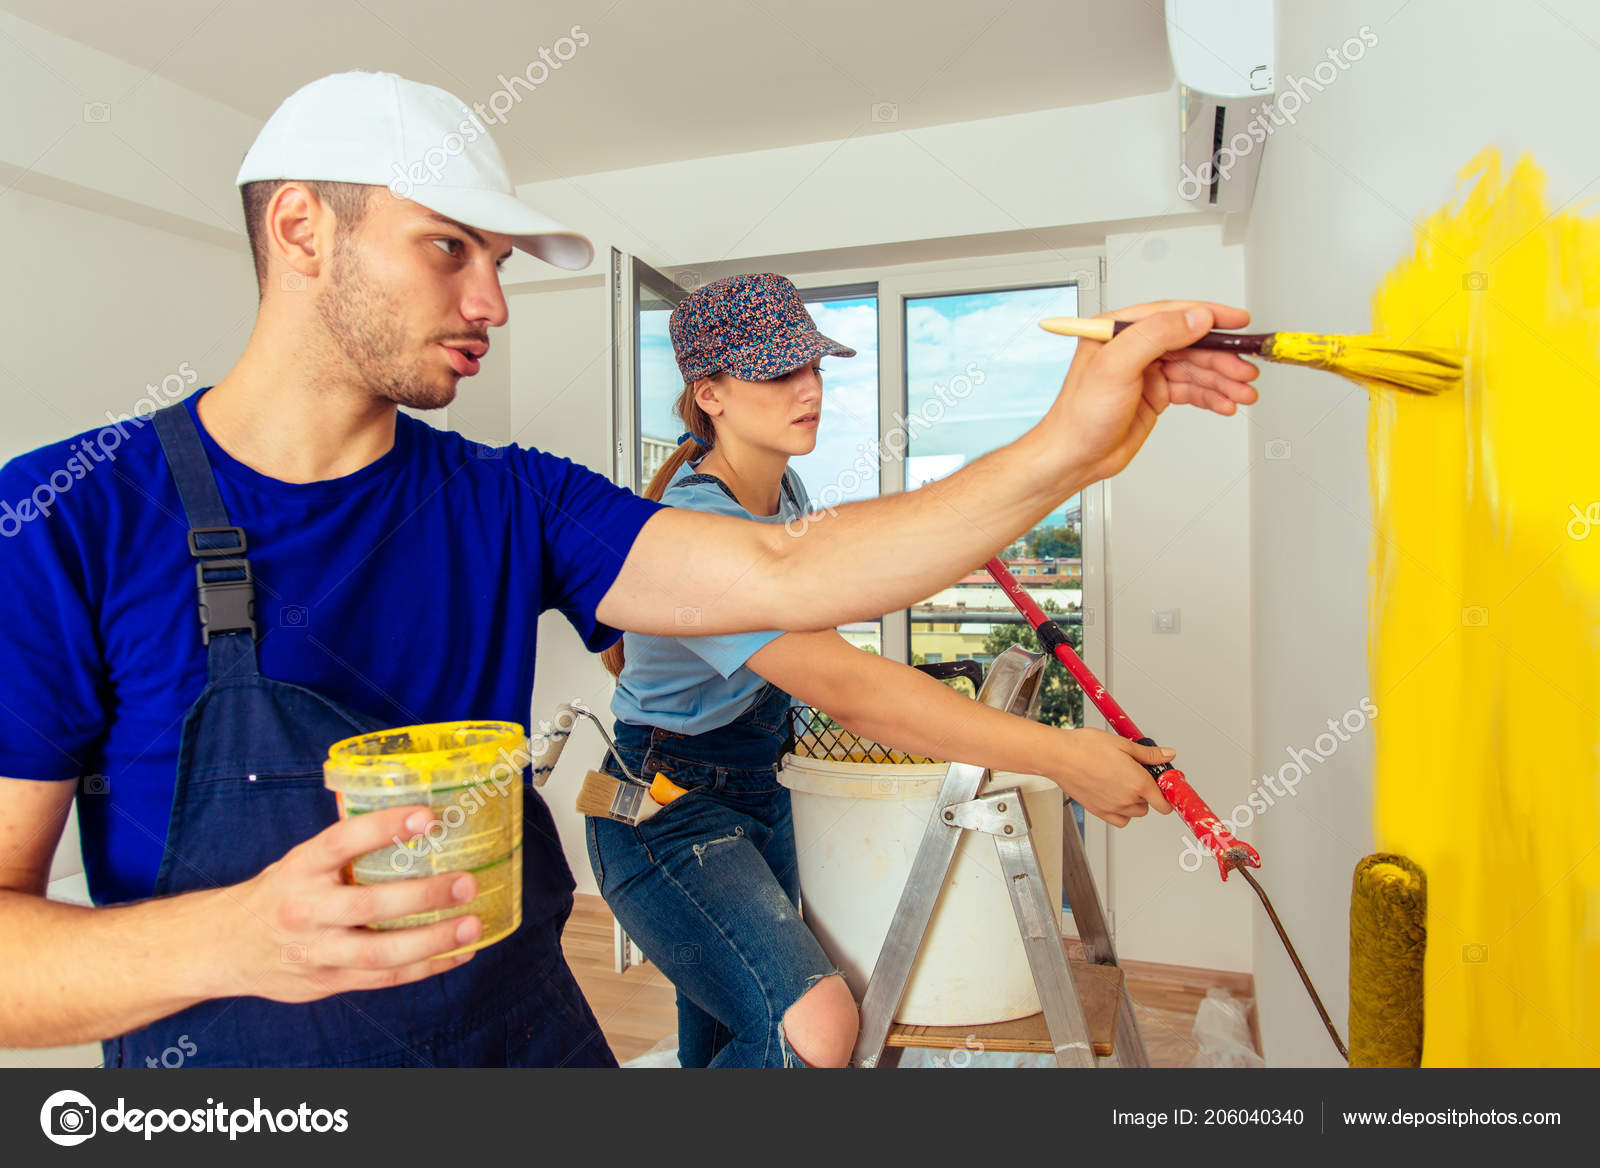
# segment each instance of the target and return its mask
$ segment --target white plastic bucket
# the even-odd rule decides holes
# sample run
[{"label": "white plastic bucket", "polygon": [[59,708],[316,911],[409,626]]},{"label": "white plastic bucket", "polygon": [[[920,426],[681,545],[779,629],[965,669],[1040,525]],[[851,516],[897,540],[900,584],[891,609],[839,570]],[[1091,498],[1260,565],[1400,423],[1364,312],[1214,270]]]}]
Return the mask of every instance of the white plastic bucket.
[{"label": "white plastic bucket", "polygon": [[[779,779],[791,792],[804,918],[859,1000],[864,993],[947,770],[945,765],[885,765],[843,762],[788,755]],[[930,1026],[979,1025],[1029,1016],[1041,1010],[992,836],[965,831],[895,1020],[906,1024]],[[1019,786],[1053,906],[1061,904],[1061,860],[1064,807],[1062,790],[1048,779],[1000,772],[991,777],[988,790]]]}]

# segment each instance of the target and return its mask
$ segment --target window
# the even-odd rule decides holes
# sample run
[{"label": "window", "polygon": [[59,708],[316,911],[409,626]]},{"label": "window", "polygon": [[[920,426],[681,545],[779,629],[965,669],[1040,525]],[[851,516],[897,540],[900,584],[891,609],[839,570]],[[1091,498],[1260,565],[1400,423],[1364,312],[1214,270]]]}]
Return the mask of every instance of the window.
[{"label": "window", "polygon": [[[820,332],[858,351],[853,358],[829,357],[822,359],[824,392],[816,448],[809,454],[790,461],[816,506],[844,503],[878,496],[880,488],[876,447],[879,431],[878,295],[874,285],[801,290]],[[853,644],[877,654],[883,651],[881,620],[869,620],[839,627],[839,633]]]},{"label": "window", "polygon": [[[915,428],[907,448],[906,484],[909,489],[948,475],[979,456],[1016,439],[1045,413],[1057,394],[1071,349],[1037,327],[1046,316],[1079,316],[1078,285],[1066,283],[1051,286],[906,297],[905,304],[905,362],[906,418],[936,420]],[[979,569],[913,607],[909,615],[912,663],[951,656],[989,661],[1011,643],[1036,648],[1034,634],[986,571]],[[1075,495],[1000,555],[1041,607],[1066,628],[1075,648],[1082,649],[1081,500]],[[1041,719],[1056,726],[1082,726],[1082,693],[1056,661],[1048,665]]]},{"label": "window", "polygon": [[[866,284],[801,290],[820,332],[857,350],[855,358],[824,358],[824,396],[816,449],[791,463],[813,500],[832,505],[876,496],[880,492],[876,445],[879,432],[878,303],[875,285]],[[631,378],[619,370],[618,383],[633,385],[631,400],[617,402],[619,480],[641,492],[677,447],[677,437],[687,428],[674,409],[684,387],[673,352],[668,325],[672,310],[685,293],[665,276],[636,259],[617,256],[619,282],[631,280],[633,291],[632,340],[618,334],[618,347],[633,358]],[[840,627],[840,634],[859,647],[880,654],[883,650],[881,620],[871,620]],[[636,429],[625,424],[624,417],[637,418]]]},{"label": "window", "polygon": [[638,352],[640,422],[638,482],[642,490],[676,449],[678,436],[686,428],[672,409],[683,389],[683,381],[678,372],[668,330],[668,322],[673,305],[661,299],[641,297],[638,324]]}]

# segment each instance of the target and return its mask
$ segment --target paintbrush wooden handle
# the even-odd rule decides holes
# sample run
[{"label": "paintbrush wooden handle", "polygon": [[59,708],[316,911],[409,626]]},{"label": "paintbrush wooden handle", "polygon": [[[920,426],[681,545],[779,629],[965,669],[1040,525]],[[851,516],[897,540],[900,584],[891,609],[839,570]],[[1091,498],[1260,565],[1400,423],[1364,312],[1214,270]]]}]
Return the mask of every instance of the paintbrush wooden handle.
[{"label": "paintbrush wooden handle", "polygon": [[[1109,341],[1133,322],[1086,318],[1057,317],[1040,321],[1040,327],[1054,333],[1099,341]],[[1192,342],[1188,347],[1198,349],[1217,350],[1248,354],[1259,354],[1263,346],[1275,333],[1250,334],[1231,333],[1213,330]]]}]

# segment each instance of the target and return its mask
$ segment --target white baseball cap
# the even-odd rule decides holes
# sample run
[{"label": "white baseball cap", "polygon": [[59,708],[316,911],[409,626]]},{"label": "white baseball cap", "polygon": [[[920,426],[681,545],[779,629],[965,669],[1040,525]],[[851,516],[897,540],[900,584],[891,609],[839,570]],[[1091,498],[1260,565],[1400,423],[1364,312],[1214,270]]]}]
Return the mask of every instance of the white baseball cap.
[{"label": "white baseball cap", "polygon": [[578,270],[589,267],[595,253],[590,239],[542,214],[518,198],[505,164],[482,119],[469,106],[447,91],[387,73],[353,71],[321,77],[291,94],[268,119],[244,159],[235,185],[265,180],[304,180],[376,185],[468,226],[513,237],[514,246],[563,269]]}]

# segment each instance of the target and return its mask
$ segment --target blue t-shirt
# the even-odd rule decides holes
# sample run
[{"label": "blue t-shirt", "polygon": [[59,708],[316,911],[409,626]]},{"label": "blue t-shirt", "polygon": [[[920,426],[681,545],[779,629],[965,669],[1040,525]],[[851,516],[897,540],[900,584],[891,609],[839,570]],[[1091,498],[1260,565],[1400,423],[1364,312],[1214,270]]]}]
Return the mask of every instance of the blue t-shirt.
[{"label": "blue t-shirt", "polygon": [[[679,734],[700,734],[729,724],[750,707],[766,682],[745,664],[758,650],[782,634],[779,630],[749,633],[673,638],[628,633],[623,636],[625,663],[611,705],[612,713],[623,722],[659,727]],[[807,515],[810,503],[802,482],[792,470],[786,471],[777,516],[752,516],[718,483],[706,477],[688,482],[696,472],[690,463],[679,468],[663,493],[662,502],[678,507],[777,524]]]},{"label": "blue t-shirt", "polygon": [[[393,448],[373,463],[335,480],[294,485],[264,476],[229,456],[200,428],[229,518],[245,531],[255,581],[262,675],[305,686],[393,725],[464,719],[529,722],[538,616],[549,608],[562,610],[592,650],[602,649],[617,636],[594,616],[639,531],[660,505],[633,495],[578,464],[531,449],[485,447],[399,414]],[[207,680],[187,520],[153,425],[137,419],[20,455],[0,469],[0,592],[8,606],[0,628],[0,777],[35,780],[86,779],[77,800],[89,892],[98,904],[150,896],[166,839],[182,722]],[[548,810],[536,797],[533,817],[545,837],[528,839],[525,862],[537,871],[532,884],[563,900],[573,882]],[[184,403],[193,415],[202,389]]]}]

